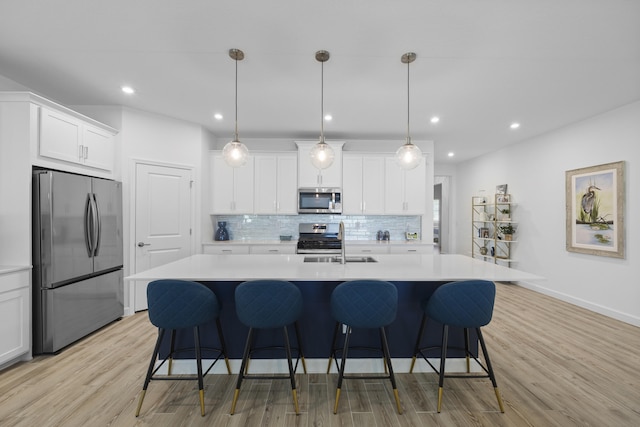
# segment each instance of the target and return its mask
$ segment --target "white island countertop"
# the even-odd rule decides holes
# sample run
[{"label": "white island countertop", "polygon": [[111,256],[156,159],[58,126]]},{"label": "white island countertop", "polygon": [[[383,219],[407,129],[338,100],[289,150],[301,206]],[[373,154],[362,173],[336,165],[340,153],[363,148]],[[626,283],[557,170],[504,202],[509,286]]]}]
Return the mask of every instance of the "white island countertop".
[{"label": "white island countertop", "polygon": [[125,280],[179,279],[197,281],[240,281],[256,279],[277,279],[293,281],[339,281],[361,279],[375,279],[393,281],[447,281],[473,279],[481,279],[495,281],[515,281],[544,280],[541,276],[460,255],[448,254],[444,255],[418,254],[376,254],[372,256],[379,262],[371,263],[354,262],[345,264],[321,262],[304,262],[305,256],[318,256],[297,254],[293,255],[212,255],[198,254],[126,277]]}]

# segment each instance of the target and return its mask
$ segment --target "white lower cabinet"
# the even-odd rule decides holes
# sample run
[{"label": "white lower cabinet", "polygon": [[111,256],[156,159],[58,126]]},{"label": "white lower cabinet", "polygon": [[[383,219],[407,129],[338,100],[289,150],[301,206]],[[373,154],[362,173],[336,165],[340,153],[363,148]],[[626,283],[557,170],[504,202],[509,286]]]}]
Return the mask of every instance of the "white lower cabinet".
[{"label": "white lower cabinet", "polygon": [[411,254],[413,253],[418,254],[429,254],[433,253],[433,245],[423,244],[411,244],[409,245],[405,244],[400,245],[389,245],[389,254]]},{"label": "white lower cabinet", "polygon": [[10,361],[30,351],[31,312],[30,291],[30,271],[20,271],[10,273],[0,274],[0,365]]},{"label": "white lower cabinet", "polygon": [[275,255],[282,254],[296,254],[296,245],[251,245],[250,248],[250,254],[271,254]]},{"label": "white lower cabinet", "polygon": [[237,244],[229,245],[222,244],[220,245],[203,245],[203,253],[206,254],[224,255],[227,254],[229,255],[234,254],[250,254],[249,245],[235,245]]},{"label": "white lower cabinet", "polygon": [[348,242],[345,246],[345,250],[348,255],[352,255],[360,254],[358,255],[375,254],[387,254],[389,249],[388,245],[349,245]]}]

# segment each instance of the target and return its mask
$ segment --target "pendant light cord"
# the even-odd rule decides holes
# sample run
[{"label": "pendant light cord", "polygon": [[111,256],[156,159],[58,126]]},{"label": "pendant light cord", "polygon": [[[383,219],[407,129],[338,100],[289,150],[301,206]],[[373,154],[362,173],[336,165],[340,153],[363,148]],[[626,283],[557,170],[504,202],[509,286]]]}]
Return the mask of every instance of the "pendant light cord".
[{"label": "pendant light cord", "polygon": [[235,136],[234,140],[238,142],[238,60],[236,56],[235,61]]},{"label": "pendant light cord", "polygon": [[320,143],[324,143],[324,90],[323,86],[324,80],[323,74],[324,66],[324,62],[321,62],[321,128]]},{"label": "pendant light cord", "polygon": [[410,75],[409,73],[410,61],[407,61],[407,142],[410,142]]}]

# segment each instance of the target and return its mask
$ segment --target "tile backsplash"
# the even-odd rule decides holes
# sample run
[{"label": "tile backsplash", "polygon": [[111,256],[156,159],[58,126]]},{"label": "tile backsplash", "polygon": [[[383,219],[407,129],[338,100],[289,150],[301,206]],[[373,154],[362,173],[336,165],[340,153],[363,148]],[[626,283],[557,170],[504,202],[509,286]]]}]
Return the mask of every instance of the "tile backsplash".
[{"label": "tile backsplash", "polygon": [[303,223],[344,222],[346,238],[350,240],[376,240],[376,234],[378,230],[389,231],[391,240],[405,240],[405,232],[418,233],[419,239],[421,235],[421,216],[388,216],[332,215],[311,215],[211,215],[214,232],[217,228],[217,221],[226,221],[231,240],[278,240],[280,235],[292,236],[292,240],[298,240],[298,224]]}]

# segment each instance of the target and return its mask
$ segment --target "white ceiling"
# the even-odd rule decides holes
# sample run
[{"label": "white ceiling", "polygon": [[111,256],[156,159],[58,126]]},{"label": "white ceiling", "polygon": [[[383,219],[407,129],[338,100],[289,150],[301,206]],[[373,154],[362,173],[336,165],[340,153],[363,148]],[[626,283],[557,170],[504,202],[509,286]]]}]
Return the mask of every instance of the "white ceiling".
[{"label": "white ceiling", "polygon": [[[227,54],[230,48],[242,48],[246,58],[239,63],[239,133],[242,138],[316,139],[320,131],[320,63],[315,60],[316,50],[327,49],[332,57],[324,66],[324,110],[335,118],[324,126],[326,139],[388,140],[391,150],[405,139],[407,119],[407,66],[399,61],[404,52],[417,52],[417,59],[411,66],[411,134],[414,140],[434,140],[436,163],[460,162],[618,107],[640,99],[640,0],[339,0],[311,1],[293,0],[111,0],[102,2],[82,0],[0,0],[0,74],[64,105],[124,105],[201,124],[223,139],[234,135],[234,64]],[[138,92],[128,98],[119,89],[124,84],[132,85]],[[508,129],[513,120],[523,124],[517,131]],[[433,114],[442,118],[436,126],[428,121]],[[224,120],[214,121],[213,113],[222,112]],[[453,159],[446,158],[449,151],[457,153]]]}]

